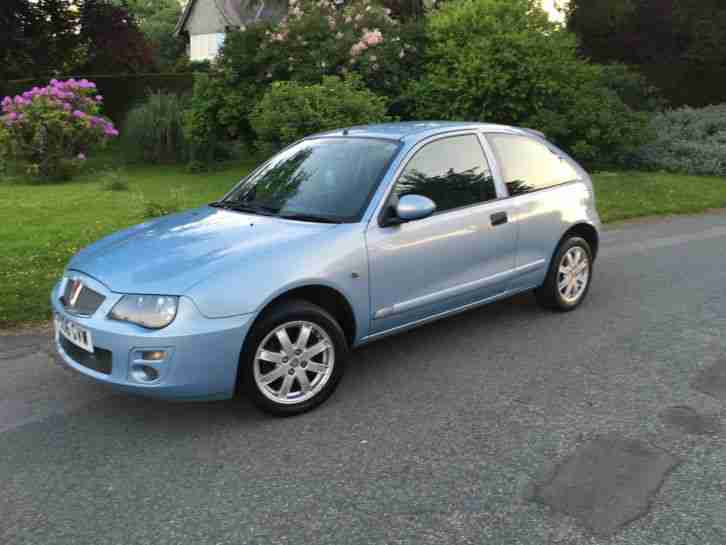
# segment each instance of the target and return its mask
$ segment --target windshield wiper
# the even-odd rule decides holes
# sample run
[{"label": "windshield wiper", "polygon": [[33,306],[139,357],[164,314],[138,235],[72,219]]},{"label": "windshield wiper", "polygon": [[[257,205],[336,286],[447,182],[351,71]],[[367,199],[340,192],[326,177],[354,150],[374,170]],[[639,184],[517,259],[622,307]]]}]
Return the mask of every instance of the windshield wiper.
[{"label": "windshield wiper", "polygon": [[263,205],[244,203],[238,201],[226,200],[218,201],[210,203],[210,206],[237,211],[269,216],[275,216],[279,209],[274,207]]},{"label": "windshield wiper", "polygon": [[336,224],[340,223],[339,221],[329,218],[314,215],[299,213],[291,213],[287,214],[283,214],[278,216],[285,219],[324,223]]},{"label": "windshield wiper", "polygon": [[259,204],[248,203],[232,200],[223,200],[210,203],[210,206],[237,211],[257,214],[269,216],[274,216],[286,219],[322,223],[336,224],[341,223],[334,219],[319,216],[310,214],[298,213],[294,213],[278,214],[280,209],[270,206]]}]

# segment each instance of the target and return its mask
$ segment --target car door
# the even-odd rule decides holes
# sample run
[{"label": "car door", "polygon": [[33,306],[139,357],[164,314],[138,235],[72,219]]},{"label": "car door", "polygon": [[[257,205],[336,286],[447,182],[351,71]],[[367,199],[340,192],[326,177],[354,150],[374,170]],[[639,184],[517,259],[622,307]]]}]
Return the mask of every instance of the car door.
[{"label": "car door", "polygon": [[397,225],[381,225],[380,216],[371,221],[366,236],[370,270],[371,334],[375,334],[501,294],[508,290],[508,280],[515,263],[516,225],[509,221],[509,205],[503,197],[504,189],[494,178],[482,146],[484,140],[473,132],[437,137],[418,145],[408,156],[383,207],[395,206],[397,199],[406,194],[423,195],[432,199],[437,206],[436,212],[430,217]]},{"label": "car door", "polygon": [[590,201],[586,185],[574,183],[580,179],[580,175],[572,164],[553,147],[537,138],[519,134],[490,132],[485,135],[495,156],[510,198],[512,219],[519,227],[516,262],[517,275],[512,280],[512,288],[516,290],[525,289],[540,285],[544,281],[549,261],[562,234],[577,218],[587,216],[582,204]]}]

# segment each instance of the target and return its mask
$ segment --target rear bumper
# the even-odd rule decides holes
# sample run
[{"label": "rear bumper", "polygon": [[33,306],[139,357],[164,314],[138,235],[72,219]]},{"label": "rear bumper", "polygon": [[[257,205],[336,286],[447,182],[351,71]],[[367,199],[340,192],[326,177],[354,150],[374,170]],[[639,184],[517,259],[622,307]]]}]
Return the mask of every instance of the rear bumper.
[{"label": "rear bumper", "polygon": [[[66,365],[87,377],[123,392],[170,400],[204,400],[225,399],[233,396],[235,392],[238,364],[241,348],[252,320],[251,314],[219,319],[210,319],[203,316],[190,299],[181,296],[177,316],[172,324],[161,330],[151,331],[135,325],[107,319],[108,311],[120,297],[90,278],[85,279],[97,290],[102,291],[108,300],[90,317],[80,317],[67,313],[59,301],[60,284],[55,287],[51,295],[51,304],[55,314],[71,320],[90,332],[99,360],[110,357],[110,365],[93,365],[77,351],[65,347],[58,334],[54,334],[56,349]],[[166,356],[162,362],[141,362],[155,370],[158,376],[154,381],[142,382],[132,375],[132,371],[140,362],[140,351],[164,351]]]}]

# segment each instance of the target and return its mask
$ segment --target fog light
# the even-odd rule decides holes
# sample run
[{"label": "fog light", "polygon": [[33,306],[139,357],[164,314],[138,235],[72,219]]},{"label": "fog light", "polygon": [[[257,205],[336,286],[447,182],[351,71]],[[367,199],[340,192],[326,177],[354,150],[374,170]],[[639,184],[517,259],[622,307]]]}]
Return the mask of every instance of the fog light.
[{"label": "fog light", "polygon": [[147,361],[163,361],[166,357],[166,351],[157,350],[155,351],[147,351],[141,352],[141,359]]},{"label": "fog light", "polygon": [[135,381],[140,382],[149,382],[153,381],[157,379],[159,375],[157,371],[153,368],[149,366],[143,365],[134,365],[131,371],[131,376]]}]

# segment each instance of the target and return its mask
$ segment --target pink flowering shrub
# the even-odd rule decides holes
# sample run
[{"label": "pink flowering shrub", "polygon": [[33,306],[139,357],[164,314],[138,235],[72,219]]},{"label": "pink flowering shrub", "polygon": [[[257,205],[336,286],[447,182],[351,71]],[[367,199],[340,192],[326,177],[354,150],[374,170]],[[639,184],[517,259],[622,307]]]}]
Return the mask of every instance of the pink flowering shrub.
[{"label": "pink flowering shrub", "polygon": [[347,0],[344,6],[339,8],[330,0],[290,0],[288,12],[278,23],[260,22],[228,33],[220,56],[211,72],[197,78],[194,94],[186,117],[185,130],[195,150],[203,150],[211,142],[234,138],[252,141],[258,136],[250,124],[250,113],[273,83],[288,81],[308,86],[321,84],[326,76],[357,76],[363,88],[386,99],[390,114],[403,117],[410,101],[401,91],[421,72],[424,37],[422,21],[402,24],[392,18],[384,7],[369,0]]},{"label": "pink flowering shrub", "polygon": [[25,167],[29,174],[46,179],[70,177],[86,160],[88,153],[119,135],[113,124],[101,114],[103,99],[93,82],[71,79],[67,81],[52,80],[47,87],[35,87],[19,96],[3,98],[0,119],[0,159],[15,162]]},{"label": "pink flowering shrub", "polygon": [[391,100],[400,95],[403,84],[418,76],[421,63],[424,35],[421,23],[402,24],[390,17],[390,10],[370,0],[348,0],[341,9],[331,0],[289,0],[288,14],[275,24],[251,25],[227,36],[217,68],[234,85],[244,79],[250,84],[254,81],[261,94],[266,86],[273,81],[295,81],[308,84],[321,83],[323,76],[357,74],[368,89]]},{"label": "pink flowering shrub", "polygon": [[401,24],[390,17],[390,10],[370,0],[353,0],[346,3],[342,10],[329,0],[289,0],[289,13],[277,25],[269,29],[256,55],[255,64],[260,67],[260,76],[268,80],[292,80],[307,83],[318,83],[324,75],[358,74],[366,86],[373,91],[391,98],[398,96],[402,84],[416,75],[419,64],[422,36],[420,27]]}]

